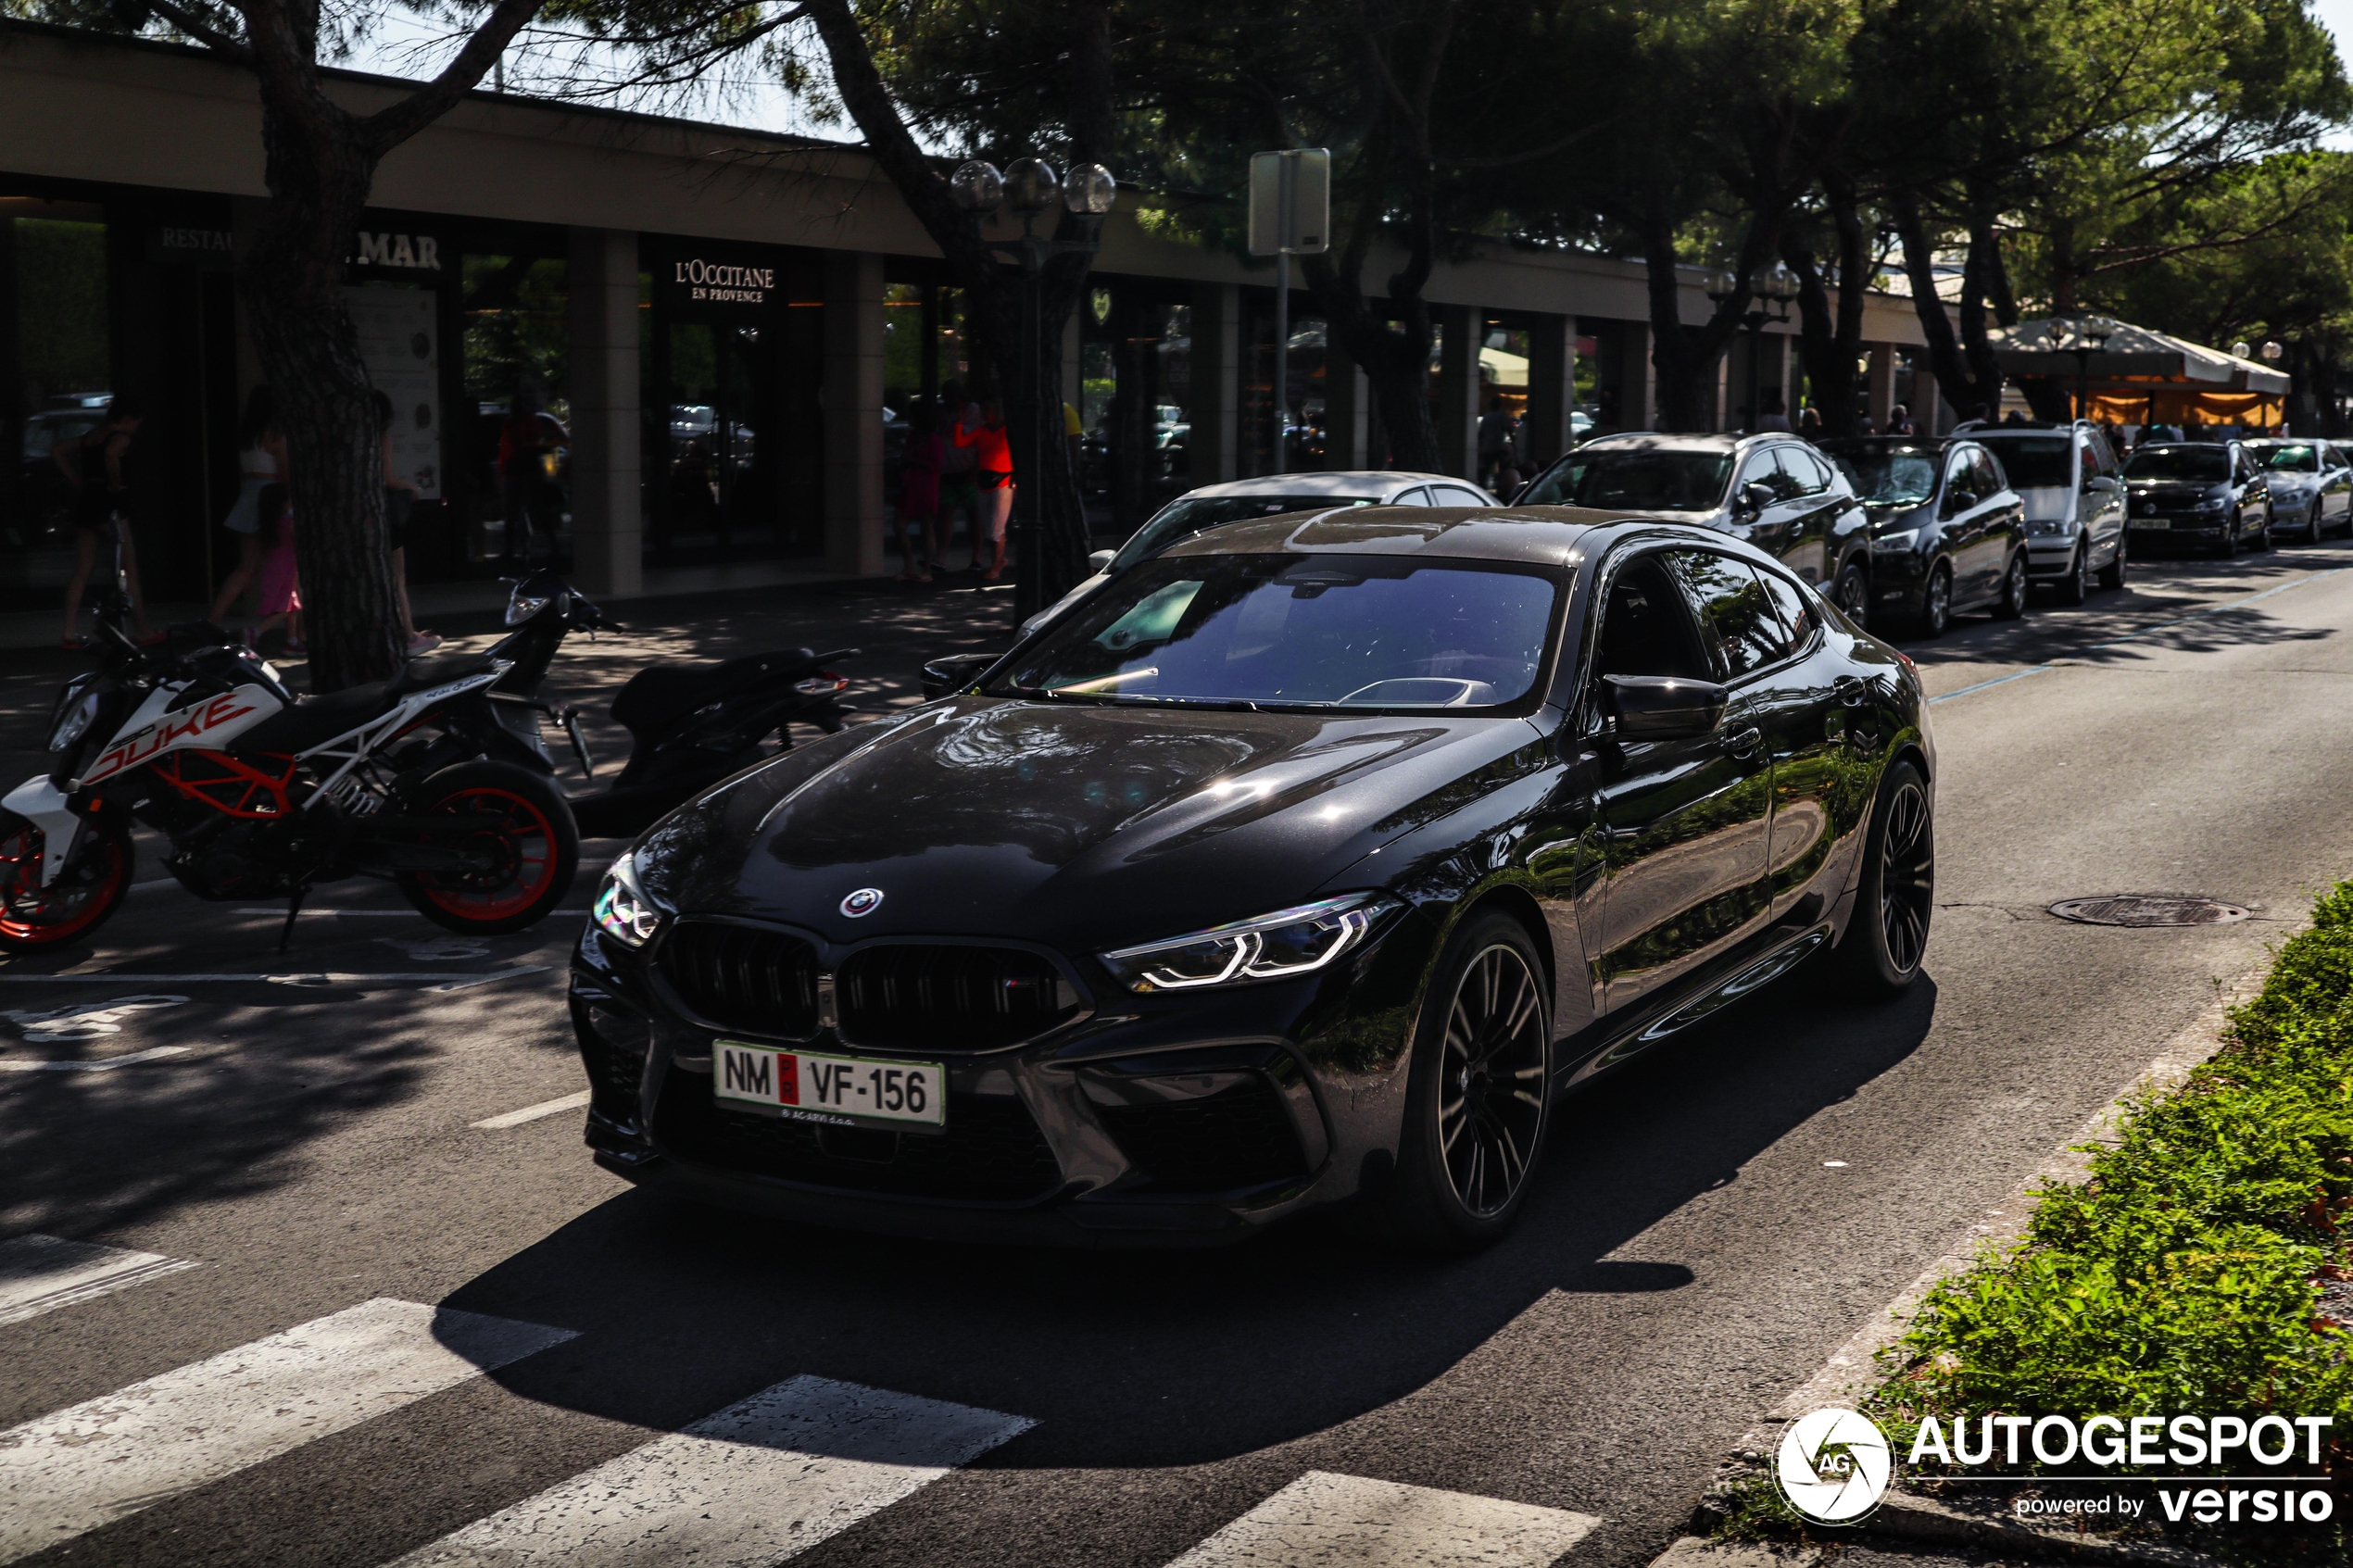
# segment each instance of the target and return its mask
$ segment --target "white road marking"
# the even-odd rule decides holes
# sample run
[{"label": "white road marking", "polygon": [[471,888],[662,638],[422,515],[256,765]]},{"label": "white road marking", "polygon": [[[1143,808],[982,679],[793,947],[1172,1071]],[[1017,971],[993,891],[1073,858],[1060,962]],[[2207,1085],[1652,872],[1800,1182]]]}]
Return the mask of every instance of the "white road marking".
[{"label": "white road marking", "polygon": [[153,1253],[119,1248],[29,1233],[0,1243],[0,1324],[13,1323],[199,1265]]},{"label": "white road marking", "polygon": [[117,1057],[82,1060],[22,1060],[0,1059],[0,1073],[75,1072],[102,1072],[189,1054],[193,1047],[182,1046],[163,1046]]},{"label": "white road marking", "polygon": [[552,967],[547,964],[519,967],[491,974],[476,976],[428,986],[428,990],[443,993],[459,991],[520,975],[545,972]]},{"label": "white road marking", "polygon": [[471,1123],[472,1127],[479,1129],[502,1129],[522,1124],[564,1111],[586,1107],[591,1098],[591,1091],[581,1091],[574,1094],[546,1101]]},{"label": "white road marking", "polygon": [[186,1003],[190,997],[173,995],[132,995],[98,1004],[71,1004],[46,1010],[4,1010],[0,1015],[23,1027],[27,1043],[42,1043],[95,1038],[120,1033],[122,1021],[138,1013]]},{"label": "white road marking", "polygon": [[0,1563],[9,1562],[399,1408],[573,1336],[570,1331],[380,1298],[0,1432]]},{"label": "white road marking", "polygon": [[472,985],[547,972],[552,965],[520,966],[486,974],[448,972],[171,973],[100,972],[41,974],[22,972],[0,973],[0,983],[42,984],[266,983],[299,986],[321,987],[378,983],[456,982]]},{"label": "white road marking", "polygon": [[1170,1568],[1435,1568],[1458,1564],[1478,1568],[1543,1568],[1567,1551],[1602,1522],[1590,1514],[1321,1472],[1310,1472],[1173,1562]]},{"label": "white road marking", "polygon": [[922,1488],[1034,1424],[1025,1418],[805,1375],[787,1380],[416,1550],[386,1568],[522,1568],[559,1562],[567,1568],[686,1562],[745,1568],[778,1563]]}]

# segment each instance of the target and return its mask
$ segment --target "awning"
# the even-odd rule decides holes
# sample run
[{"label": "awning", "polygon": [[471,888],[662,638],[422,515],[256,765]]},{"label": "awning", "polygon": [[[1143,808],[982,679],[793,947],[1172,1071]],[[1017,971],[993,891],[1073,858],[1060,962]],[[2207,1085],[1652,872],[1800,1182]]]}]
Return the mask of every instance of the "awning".
[{"label": "awning", "polygon": [[2245,393],[2269,397],[2284,396],[2292,385],[2289,376],[2270,367],[2145,328],[2121,324],[2087,360],[2053,345],[2066,339],[2074,324],[2063,317],[2021,322],[2014,328],[1991,330],[1989,336],[2001,370],[2012,377],[2056,377],[2073,387],[2087,374],[2095,393],[2138,395],[2167,389]]}]

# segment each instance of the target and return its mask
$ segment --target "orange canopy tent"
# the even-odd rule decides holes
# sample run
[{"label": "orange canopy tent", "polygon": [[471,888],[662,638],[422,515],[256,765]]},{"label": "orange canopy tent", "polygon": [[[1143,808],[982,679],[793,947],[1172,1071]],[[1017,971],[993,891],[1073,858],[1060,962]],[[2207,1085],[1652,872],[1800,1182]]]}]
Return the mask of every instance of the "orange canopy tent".
[{"label": "orange canopy tent", "polygon": [[2142,327],[2120,323],[2097,350],[2083,358],[2057,345],[2070,340],[2076,323],[2064,317],[2019,323],[1989,333],[2002,371],[2013,377],[2051,377],[2073,397],[2088,382],[2089,417],[2105,421],[2139,424],[2219,423],[2270,429],[2281,425],[2291,378],[2268,366]]}]

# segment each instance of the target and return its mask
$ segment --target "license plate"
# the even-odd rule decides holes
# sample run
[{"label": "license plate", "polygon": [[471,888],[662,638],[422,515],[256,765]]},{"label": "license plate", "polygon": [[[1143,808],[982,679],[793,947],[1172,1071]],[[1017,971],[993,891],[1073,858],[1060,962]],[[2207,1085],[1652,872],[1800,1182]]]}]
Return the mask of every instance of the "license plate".
[{"label": "license plate", "polygon": [[2171,521],[2161,519],[2151,519],[2144,518],[2133,520],[2133,526],[2136,529],[2153,531],[2169,531],[2171,526]]},{"label": "license plate", "polygon": [[826,1056],[720,1039],[713,1047],[713,1090],[718,1103],[731,1109],[754,1109],[787,1118],[837,1124],[876,1124],[918,1131],[945,1130],[945,1073],[940,1063]]}]

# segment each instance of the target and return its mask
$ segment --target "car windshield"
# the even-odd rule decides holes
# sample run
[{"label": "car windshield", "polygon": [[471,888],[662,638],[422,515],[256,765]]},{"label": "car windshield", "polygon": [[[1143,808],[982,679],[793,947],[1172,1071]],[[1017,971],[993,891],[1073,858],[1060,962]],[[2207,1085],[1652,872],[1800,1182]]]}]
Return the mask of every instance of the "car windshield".
[{"label": "car windshield", "polygon": [[1988,438],[1985,443],[1997,456],[2013,489],[2067,487],[2072,483],[2070,470],[2070,441],[2068,437]]},{"label": "car windshield", "polygon": [[1051,628],[987,688],[990,694],[1085,701],[1472,709],[1499,708],[1527,696],[1537,679],[1557,596],[1555,581],[1534,571],[1466,563],[1441,565],[1382,556],[1253,554],[1162,558],[1119,577]]},{"label": "car windshield", "polygon": [[1935,454],[1912,451],[1839,451],[1833,454],[1843,468],[1859,498],[1868,504],[1914,506],[1930,499],[1936,491],[1939,458]]},{"label": "car windshield", "polygon": [[2322,466],[2319,450],[2311,445],[2299,443],[2266,449],[2261,454],[2264,465],[2269,470],[2305,472],[2318,472]]},{"label": "car windshield", "polygon": [[2227,450],[2216,445],[2147,446],[2135,451],[2123,469],[2128,479],[2221,482],[2230,478],[2230,461]]},{"label": "car windshield", "polygon": [[1173,502],[1141,526],[1119,550],[1113,562],[1114,570],[1126,570],[1180,539],[1205,529],[1227,523],[1290,512],[1375,505],[1375,498],[1260,495],[1183,497]]},{"label": "car windshield", "polygon": [[1730,474],[1731,458],[1729,453],[1617,447],[1586,447],[1566,458],[1536,480],[1516,503],[1678,511],[1708,511],[1720,505]]}]

